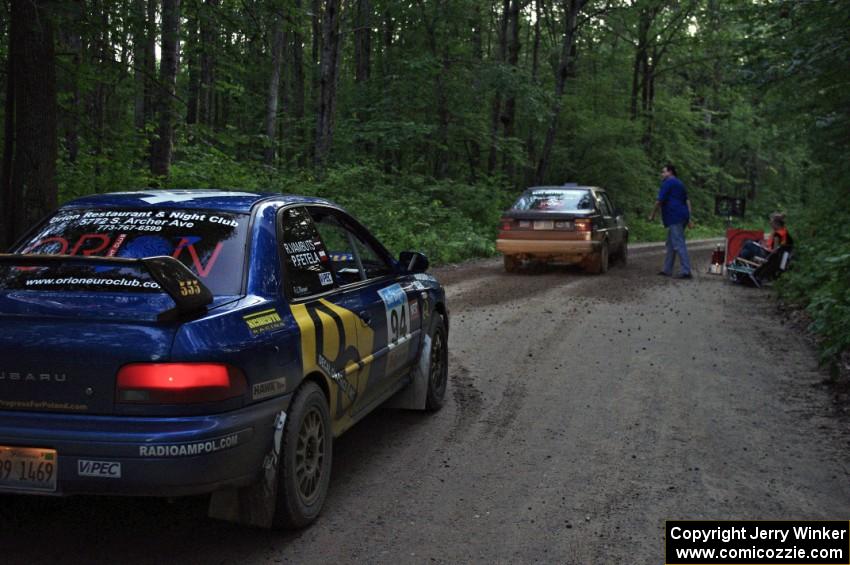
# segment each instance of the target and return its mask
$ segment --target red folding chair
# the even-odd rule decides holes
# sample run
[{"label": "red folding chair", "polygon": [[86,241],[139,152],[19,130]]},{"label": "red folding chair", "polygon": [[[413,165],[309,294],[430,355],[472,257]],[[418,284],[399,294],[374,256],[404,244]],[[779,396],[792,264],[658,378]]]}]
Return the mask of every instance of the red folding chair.
[{"label": "red folding chair", "polygon": [[726,234],[725,264],[728,266],[737,258],[744,244],[748,240],[753,240],[757,242],[762,242],[764,238],[764,230],[748,230],[728,228]]}]

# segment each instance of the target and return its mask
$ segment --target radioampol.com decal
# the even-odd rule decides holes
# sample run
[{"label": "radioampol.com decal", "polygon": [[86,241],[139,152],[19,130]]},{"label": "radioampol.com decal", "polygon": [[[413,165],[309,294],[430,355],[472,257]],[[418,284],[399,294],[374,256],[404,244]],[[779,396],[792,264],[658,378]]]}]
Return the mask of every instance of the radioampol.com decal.
[{"label": "radioampol.com decal", "polygon": [[219,451],[235,447],[240,444],[240,433],[229,435],[208,440],[201,442],[197,442],[178,444],[169,444],[143,445],[139,447],[139,455],[142,457],[179,457],[194,456],[213,453]]}]

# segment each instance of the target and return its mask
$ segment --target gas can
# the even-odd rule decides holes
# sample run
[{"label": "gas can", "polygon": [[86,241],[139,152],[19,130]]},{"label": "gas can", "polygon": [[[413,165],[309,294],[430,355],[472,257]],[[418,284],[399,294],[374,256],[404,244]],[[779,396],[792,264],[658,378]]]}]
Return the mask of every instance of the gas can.
[{"label": "gas can", "polygon": [[722,267],[725,258],[725,254],[720,245],[718,244],[712,254],[711,260],[711,264],[709,268],[709,272],[715,274],[722,274]]}]

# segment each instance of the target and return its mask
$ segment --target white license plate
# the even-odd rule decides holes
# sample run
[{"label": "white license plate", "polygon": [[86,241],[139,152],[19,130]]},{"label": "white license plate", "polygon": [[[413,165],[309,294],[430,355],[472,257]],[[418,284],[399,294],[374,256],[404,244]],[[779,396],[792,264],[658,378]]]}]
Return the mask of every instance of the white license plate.
[{"label": "white license plate", "polygon": [[554,229],[554,221],[536,220],[533,224],[533,229],[538,230],[550,230]]},{"label": "white license plate", "polygon": [[56,490],[58,467],[58,460],[57,451],[50,449],[0,446],[0,489],[52,492]]}]

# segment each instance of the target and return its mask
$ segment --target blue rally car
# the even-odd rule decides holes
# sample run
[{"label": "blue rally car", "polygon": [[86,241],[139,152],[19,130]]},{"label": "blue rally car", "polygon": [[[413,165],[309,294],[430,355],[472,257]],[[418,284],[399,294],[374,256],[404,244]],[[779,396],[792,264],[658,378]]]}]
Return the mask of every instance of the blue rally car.
[{"label": "blue rally car", "polygon": [[426,271],[429,262],[421,253],[403,252],[398,261],[354,218],[329,201],[295,196],[186,190],[106,194],[82,198],[68,203],[25,235],[8,254],[0,254],[0,492],[58,495],[102,494],[170,497],[211,492],[210,516],[265,527],[304,527],[318,516],[329,488],[333,439],[390,397],[396,407],[439,410],[446,393],[448,316],[443,288]]}]

